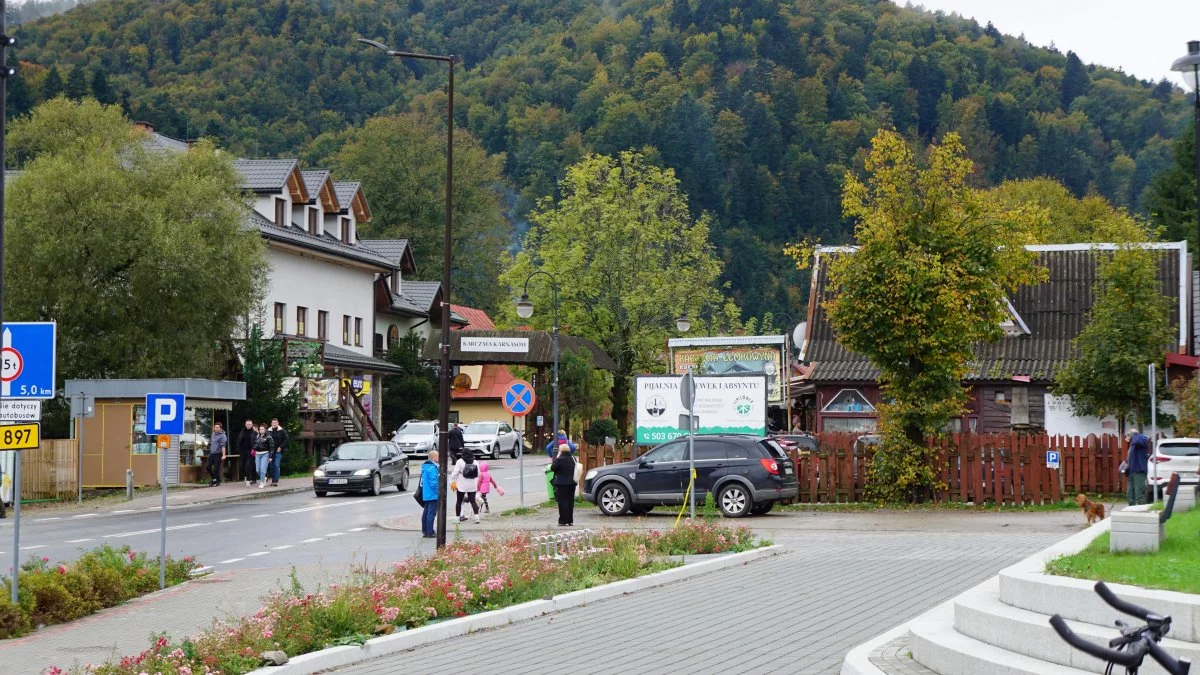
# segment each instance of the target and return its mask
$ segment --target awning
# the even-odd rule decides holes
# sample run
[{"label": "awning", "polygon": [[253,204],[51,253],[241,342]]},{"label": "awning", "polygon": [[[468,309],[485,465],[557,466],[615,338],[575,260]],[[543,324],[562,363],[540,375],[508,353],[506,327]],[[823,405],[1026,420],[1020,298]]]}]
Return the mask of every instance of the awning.
[{"label": "awning", "polygon": [[403,368],[384,360],[354,352],[326,342],[324,352],[324,363],[328,365],[377,373],[398,374],[404,372]]}]

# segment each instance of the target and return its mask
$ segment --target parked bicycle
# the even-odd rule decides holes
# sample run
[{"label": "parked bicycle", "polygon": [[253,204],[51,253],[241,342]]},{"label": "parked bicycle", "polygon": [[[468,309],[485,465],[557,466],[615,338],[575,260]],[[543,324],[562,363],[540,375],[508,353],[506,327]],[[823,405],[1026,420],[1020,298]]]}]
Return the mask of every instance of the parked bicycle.
[{"label": "parked bicycle", "polygon": [[1050,619],[1050,624],[1062,639],[1075,648],[1107,662],[1105,675],[1112,675],[1114,666],[1124,666],[1127,675],[1136,675],[1147,654],[1157,662],[1171,675],[1189,675],[1190,661],[1185,658],[1175,659],[1157,644],[1170,631],[1171,617],[1159,615],[1117,597],[1101,580],[1095,584],[1095,592],[1109,605],[1120,612],[1136,617],[1146,622],[1144,626],[1131,626],[1120,620],[1115,622],[1122,636],[1110,640],[1107,648],[1087,640],[1075,634],[1060,615],[1056,614]]}]

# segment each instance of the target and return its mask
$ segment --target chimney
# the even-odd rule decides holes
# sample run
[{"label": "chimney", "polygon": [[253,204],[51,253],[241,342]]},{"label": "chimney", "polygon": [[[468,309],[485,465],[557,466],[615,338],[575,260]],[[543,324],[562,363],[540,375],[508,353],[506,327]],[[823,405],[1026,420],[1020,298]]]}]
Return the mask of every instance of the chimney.
[{"label": "chimney", "polygon": [[134,127],[145,131],[149,133],[154,133],[155,129],[150,123],[143,121],[134,121],[133,124]]}]

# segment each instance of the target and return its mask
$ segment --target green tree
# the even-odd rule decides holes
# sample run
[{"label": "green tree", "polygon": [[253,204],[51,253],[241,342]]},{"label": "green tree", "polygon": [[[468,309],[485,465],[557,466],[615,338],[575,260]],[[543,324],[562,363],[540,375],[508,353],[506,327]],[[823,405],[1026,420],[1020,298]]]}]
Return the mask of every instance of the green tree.
[{"label": "green tree", "polygon": [[[522,289],[530,272],[545,270],[558,279],[561,323],[567,333],[593,338],[616,362],[612,391],[613,416],[626,433],[632,374],[662,370],[661,353],[671,325],[691,297],[691,309],[705,302],[722,307],[724,303],[716,286],[721,267],[708,240],[710,217],[692,217],[673,171],[650,165],[640,153],[624,152],[615,157],[592,154],[570,168],[561,185],[562,196],[558,201],[542,200],[530,217],[531,224],[524,246],[501,277],[502,284],[515,291]],[[540,328],[550,327],[551,285],[534,280],[528,291],[539,308],[532,323]],[[510,302],[500,308],[509,324],[516,320]]]},{"label": "green tree", "polygon": [[436,417],[438,410],[437,378],[434,372],[419,361],[422,339],[417,333],[405,333],[386,355],[388,361],[404,369],[403,373],[385,377],[383,383],[383,426],[381,432],[387,437],[409,419],[431,419]]},{"label": "green tree", "polygon": [[868,176],[865,182],[847,173],[842,204],[846,217],[855,219],[856,253],[832,256],[828,264],[828,287],[837,291],[823,302],[840,344],[869,358],[878,369],[885,402],[879,406],[880,426],[886,438],[871,467],[871,486],[877,496],[890,501],[924,498],[934,486],[936,473],[924,443],[926,435],[939,434],[964,407],[967,398],[961,385],[977,342],[998,338],[1004,314],[1003,298],[1022,284],[1038,280],[1040,272],[1025,245],[1030,242],[1031,215],[1008,209],[966,184],[973,167],[955,133],[928,149],[927,168],[921,168],[905,140],[893,131],[881,131],[874,139],[865,166]]},{"label": "green tree", "polygon": [[116,94],[110,86],[106,72],[103,68],[99,68],[93,74],[90,85],[91,93],[92,97],[102,104],[110,105],[116,103],[117,99]]},{"label": "green tree", "polygon": [[237,345],[237,353],[242,366],[242,378],[246,384],[246,400],[234,402],[230,432],[232,445],[246,420],[269,425],[271,418],[277,418],[289,434],[289,447],[285,449],[281,471],[289,474],[313,468],[311,459],[305,456],[302,444],[298,439],[302,426],[299,410],[301,394],[297,388],[284,391],[284,379],[293,376],[285,359],[282,340],[263,339],[261,324],[255,323],[250,326],[247,337]]},{"label": "green tree", "polygon": [[89,88],[87,79],[81,66],[76,66],[71,69],[66,82],[65,93],[68,98],[78,102],[89,95]]},{"label": "green tree", "polygon": [[1171,384],[1171,394],[1178,408],[1173,427],[1175,435],[1179,437],[1196,437],[1200,432],[1200,391],[1195,380],[1178,377]]},{"label": "green tree", "polygon": [[574,351],[567,349],[560,354],[560,409],[565,421],[566,431],[571,432],[571,421],[576,420],[586,424],[601,414],[609,401],[609,395],[612,389],[612,375],[606,371],[596,368],[591,353],[585,349]]},{"label": "green tree", "polygon": [[1087,94],[1091,85],[1090,77],[1086,67],[1073,51],[1068,51],[1066,65],[1062,82],[1062,110],[1069,110],[1072,103],[1076,98]]},{"label": "green tree", "polygon": [[227,155],[204,143],[183,154],[147,153],[119,108],[57,98],[11,124],[9,141],[17,156],[25,158],[25,173],[8,185],[5,316],[18,321],[58,321],[58,376],[66,378],[214,376],[224,367],[220,346],[236,334],[237,323],[255,308],[265,267],[261,238],[245,227],[247,213],[238,178]]},{"label": "green tree", "polygon": [[[362,127],[349,131],[345,144],[332,159],[339,174],[361,180],[375,217],[372,223],[363,226],[362,237],[405,237],[413,239],[418,278],[441,279],[445,204],[445,126],[415,113],[401,115],[372,118]],[[505,250],[511,239],[510,228],[504,216],[502,156],[490,156],[469,132],[456,128],[454,160],[454,268],[453,301],[494,312],[503,297],[496,280],[505,262]]]},{"label": "green tree", "polygon": [[1021,180],[1010,180],[988,191],[988,196],[1009,210],[1036,209],[1041,211],[1041,216],[1034,221],[1033,240],[1040,244],[1062,244],[1092,242],[1118,243],[1141,242],[1153,239],[1145,224],[1122,209],[1114,207],[1103,196],[1092,194],[1078,199],[1062,184],[1051,178],[1038,178]]},{"label": "green tree", "polygon": [[64,85],[56,64],[51,66],[42,82],[42,100],[49,101],[62,94],[64,90]]},{"label": "green tree", "polygon": [[1166,238],[1173,241],[1188,240],[1194,261],[1198,253],[1195,238],[1197,218],[1195,154],[1196,142],[1194,125],[1189,125],[1188,130],[1174,143],[1174,163],[1171,167],[1155,176],[1148,190],[1145,203],[1153,224],[1161,228]]},{"label": "green tree", "polygon": [[1122,425],[1129,415],[1141,416],[1149,398],[1147,364],[1160,363],[1175,338],[1169,324],[1170,303],[1162,294],[1156,272],[1157,266],[1153,252],[1133,245],[1120,247],[1110,255],[1100,253],[1095,290],[1096,299],[1089,314],[1087,323],[1072,344],[1077,356],[1056,375],[1054,390],[1057,395],[1069,396],[1077,415],[1116,416]]}]

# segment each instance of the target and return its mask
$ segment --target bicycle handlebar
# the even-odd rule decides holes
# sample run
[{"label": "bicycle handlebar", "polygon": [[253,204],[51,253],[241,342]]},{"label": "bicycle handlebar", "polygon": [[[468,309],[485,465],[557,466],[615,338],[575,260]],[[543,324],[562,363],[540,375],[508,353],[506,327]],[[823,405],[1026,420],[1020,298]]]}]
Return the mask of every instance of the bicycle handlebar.
[{"label": "bicycle handlebar", "polygon": [[1152,641],[1147,640],[1143,642],[1146,645],[1149,655],[1157,662],[1171,675],[1188,675],[1190,670],[1190,660],[1186,658],[1175,659],[1158,645]]},{"label": "bicycle handlebar", "polygon": [[1155,614],[1146,609],[1123,600],[1116,596],[1106,585],[1103,581],[1097,581],[1094,588],[1096,593],[1109,605],[1120,612],[1136,617],[1144,621],[1149,621],[1149,618]]},{"label": "bicycle handlebar", "polygon": [[1130,667],[1137,667],[1141,663],[1143,656],[1142,651],[1137,649],[1126,652],[1107,648],[1084,639],[1075,634],[1067,625],[1060,615],[1056,614],[1050,619],[1050,624],[1062,639],[1072,646],[1099,659],[1123,666]]}]

